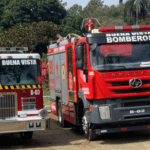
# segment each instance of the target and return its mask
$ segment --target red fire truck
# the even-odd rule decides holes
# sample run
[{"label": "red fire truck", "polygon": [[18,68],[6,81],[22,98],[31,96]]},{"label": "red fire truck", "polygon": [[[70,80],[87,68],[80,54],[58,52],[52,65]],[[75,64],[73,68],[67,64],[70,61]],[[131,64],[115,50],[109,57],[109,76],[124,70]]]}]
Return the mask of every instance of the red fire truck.
[{"label": "red fire truck", "polygon": [[31,139],[34,131],[39,131],[44,130],[49,127],[49,120],[47,111],[43,109],[43,93],[41,73],[41,62],[39,54],[23,53],[24,51],[28,51],[28,48],[24,47],[20,47],[18,48],[14,47],[2,48],[1,46],[0,51],[0,134],[11,133],[19,133],[23,139]]},{"label": "red fire truck", "polygon": [[47,63],[43,61],[42,64],[42,81],[46,81],[48,79],[47,68]]},{"label": "red fire truck", "polygon": [[101,27],[98,29],[94,29],[95,25],[91,22],[92,18],[89,18],[89,22],[85,26],[89,33],[84,36],[86,37],[76,37],[68,38],[58,43],[50,45],[48,49],[49,73],[49,77],[51,109],[52,113],[58,115],[59,121],[62,127],[63,127],[69,122],[75,125],[82,127],[85,134],[89,140],[93,140],[98,135],[106,133],[145,130],[150,129],[150,49],[150,25],[117,26],[107,27]]}]

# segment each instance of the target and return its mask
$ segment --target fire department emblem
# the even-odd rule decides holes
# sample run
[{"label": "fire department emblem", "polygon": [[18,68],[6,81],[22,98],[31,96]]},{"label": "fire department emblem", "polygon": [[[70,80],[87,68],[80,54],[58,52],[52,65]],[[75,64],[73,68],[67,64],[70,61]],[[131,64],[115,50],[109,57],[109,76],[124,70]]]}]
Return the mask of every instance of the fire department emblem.
[{"label": "fire department emblem", "polygon": [[54,74],[53,73],[53,61],[50,60],[49,62],[50,68],[50,75]]},{"label": "fire department emblem", "polygon": [[58,63],[56,63],[56,67],[57,73],[58,75]]},{"label": "fire department emblem", "polygon": [[131,79],[129,82],[129,85],[133,88],[138,88],[142,86],[142,80],[137,78],[133,78],[135,79]]},{"label": "fire department emblem", "polygon": [[62,79],[65,80],[65,65],[63,64],[61,65],[62,69]]},{"label": "fire department emblem", "polygon": [[69,72],[69,90],[73,90],[73,83],[72,78],[72,74],[73,73]]}]

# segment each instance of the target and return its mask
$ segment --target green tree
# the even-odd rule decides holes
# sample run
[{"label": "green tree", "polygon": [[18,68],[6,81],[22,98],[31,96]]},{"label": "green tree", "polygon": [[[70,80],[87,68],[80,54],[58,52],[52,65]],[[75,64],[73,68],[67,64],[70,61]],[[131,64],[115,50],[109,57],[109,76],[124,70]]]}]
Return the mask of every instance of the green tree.
[{"label": "green tree", "polygon": [[67,10],[67,14],[71,16],[76,16],[77,15],[81,16],[82,10],[82,6],[77,4],[75,4]]},{"label": "green tree", "polygon": [[63,2],[63,0],[59,0],[60,4],[64,7],[67,6],[67,2]]},{"label": "green tree", "polygon": [[65,18],[62,20],[61,24],[63,36],[65,36],[69,34],[70,33],[74,33],[80,35],[82,35],[84,31],[81,31],[81,27],[83,19],[82,14],[81,16],[82,10],[82,6],[76,4],[74,5],[67,10],[67,14]]},{"label": "green tree", "polygon": [[148,9],[149,0],[128,0],[125,5],[125,16],[131,15],[130,16],[130,21],[134,16],[135,23],[138,24],[139,20],[139,18],[142,19],[140,18],[144,19],[146,17]]},{"label": "green tree", "polygon": [[145,25],[149,25],[150,23],[150,19],[148,18],[144,20],[141,20],[140,24]]},{"label": "green tree", "polygon": [[34,22],[25,27],[14,27],[10,28],[2,33],[0,33],[0,46],[3,47],[27,47],[29,48],[29,52],[39,52],[40,54],[43,52],[47,52],[47,48],[46,47],[49,43],[51,39],[55,39],[56,38],[56,34],[61,32],[61,29],[56,25],[50,22],[44,21],[40,21],[42,22]]},{"label": "green tree", "polygon": [[102,9],[104,1],[98,0],[91,0],[83,10],[82,12],[82,16],[85,18],[93,17],[93,13],[99,10],[100,9]]},{"label": "green tree", "polygon": [[81,16],[77,15],[73,16],[67,15],[62,21],[61,25],[63,36],[65,36],[69,34],[70,33],[74,33],[80,35],[82,35],[83,31],[81,31],[81,27],[83,19]]},{"label": "green tree", "polygon": [[3,0],[0,4],[0,5],[2,8],[0,25],[5,29],[9,28],[13,26],[25,26],[30,23],[33,22],[46,21],[50,21],[56,24],[60,24],[61,19],[63,19],[64,18],[66,14],[66,10],[65,9],[58,0],[8,0],[8,4],[4,5],[5,3],[5,1]]}]

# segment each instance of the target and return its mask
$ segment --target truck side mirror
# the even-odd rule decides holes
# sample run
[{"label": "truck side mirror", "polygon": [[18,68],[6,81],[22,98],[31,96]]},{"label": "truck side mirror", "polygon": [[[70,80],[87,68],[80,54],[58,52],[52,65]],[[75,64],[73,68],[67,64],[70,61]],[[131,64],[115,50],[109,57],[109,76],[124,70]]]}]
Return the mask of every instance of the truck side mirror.
[{"label": "truck side mirror", "polygon": [[78,44],[77,44],[75,49],[76,53],[76,60],[84,59],[83,58],[83,54],[84,46],[82,42]]},{"label": "truck side mirror", "polygon": [[83,67],[83,61],[84,55],[83,57],[84,52],[83,54],[84,50],[84,45],[81,41],[81,43],[77,44],[75,50],[77,63],[76,61],[76,67],[77,69],[81,69],[82,71]]},{"label": "truck side mirror", "polygon": [[76,67],[77,69],[81,69],[82,71],[83,67],[83,60],[82,59],[77,62],[76,63]]}]

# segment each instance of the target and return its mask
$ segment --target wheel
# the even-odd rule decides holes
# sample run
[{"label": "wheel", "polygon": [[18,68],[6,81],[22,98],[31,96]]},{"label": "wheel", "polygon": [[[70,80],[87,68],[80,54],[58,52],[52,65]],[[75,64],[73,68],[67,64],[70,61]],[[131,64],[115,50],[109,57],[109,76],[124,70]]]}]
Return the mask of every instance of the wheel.
[{"label": "wheel", "polygon": [[58,119],[59,123],[62,128],[67,127],[68,127],[69,123],[63,119],[62,106],[60,100],[58,103]]},{"label": "wheel", "polygon": [[33,133],[34,132],[22,132],[21,134],[21,138],[25,140],[27,140],[32,139]]},{"label": "wheel", "polygon": [[87,118],[85,114],[85,112],[82,114],[84,114],[82,118],[82,129],[86,138],[88,139],[86,140],[92,141],[96,139],[97,137],[98,136],[92,128],[91,126],[90,128],[90,125],[87,120]]},{"label": "wheel", "polygon": [[87,140],[91,141],[95,140],[98,136],[95,132],[95,131],[91,129],[91,130],[88,131],[88,133]]}]

